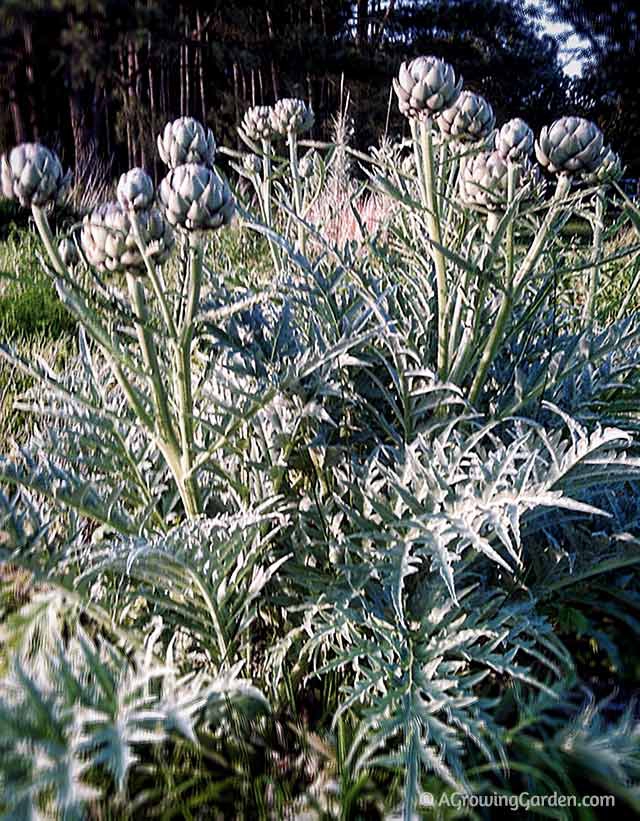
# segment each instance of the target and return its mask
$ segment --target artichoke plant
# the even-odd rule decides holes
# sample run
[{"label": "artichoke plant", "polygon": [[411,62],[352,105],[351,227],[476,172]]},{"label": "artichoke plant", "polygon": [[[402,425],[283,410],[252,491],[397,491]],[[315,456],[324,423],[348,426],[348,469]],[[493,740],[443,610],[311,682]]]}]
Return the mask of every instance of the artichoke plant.
[{"label": "artichoke plant", "polygon": [[320,165],[320,158],[318,153],[315,149],[311,149],[300,161],[299,166],[299,171],[301,179],[309,179],[313,177]]},{"label": "artichoke plant", "polygon": [[442,111],[437,120],[441,133],[447,137],[465,142],[469,141],[476,142],[485,139],[492,132],[495,122],[495,117],[492,107],[485,98],[470,91],[462,91],[452,106]]},{"label": "artichoke plant", "polygon": [[586,176],[587,182],[594,184],[606,184],[612,182],[616,182],[621,179],[623,172],[622,162],[619,155],[610,146],[606,146],[602,149],[601,158],[601,162],[595,172]]},{"label": "artichoke plant", "polygon": [[190,117],[182,117],[166,125],[162,134],[158,136],[157,141],[158,150],[162,161],[172,169],[187,163],[195,163],[207,166],[212,166],[215,158],[216,146],[214,137],[210,129],[204,127],[200,122]]},{"label": "artichoke plant", "polygon": [[150,207],[154,198],[154,188],[152,180],[144,170],[140,168],[134,168],[121,175],[117,188],[117,197],[118,201],[125,210],[130,210],[139,211]]},{"label": "artichoke plant", "polygon": [[245,112],[240,128],[240,132],[250,141],[255,143],[259,143],[263,140],[270,140],[274,137],[273,114],[273,108],[269,106],[254,106]]},{"label": "artichoke plant", "polygon": [[562,117],[543,129],[535,146],[536,157],[542,166],[552,173],[570,175],[578,173],[593,173],[602,163],[603,134],[593,122],[580,117]]},{"label": "artichoke plant", "polygon": [[79,255],[76,244],[71,238],[68,237],[61,240],[58,245],[58,253],[65,266],[72,269],[79,261]]},{"label": "artichoke plant", "polygon": [[243,157],[243,169],[250,175],[260,175],[262,171],[262,160],[257,156],[253,154],[248,154]]},{"label": "artichoke plant", "polygon": [[315,118],[312,110],[303,100],[292,98],[285,98],[277,101],[272,111],[271,120],[274,133],[285,138],[290,134],[299,135],[309,130],[313,125]]},{"label": "artichoke plant", "polygon": [[496,134],[495,144],[495,148],[503,158],[510,160],[520,160],[524,158],[530,158],[533,154],[535,138],[532,130],[524,120],[520,118],[514,118],[505,123]]},{"label": "artichoke plant", "polygon": [[[509,162],[498,150],[481,152],[466,159],[462,164],[459,181],[461,200],[468,205],[483,207],[491,211],[498,211],[506,209],[508,198]],[[515,190],[528,189],[532,194],[537,180],[536,169],[529,160],[525,159],[517,163],[513,163]]]},{"label": "artichoke plant", "polygon": [[[81,234],[81,244],[88,262],[99,271],[105,273],[123,272],[140,273],[145,269],[145,262],[138,245],[129,215],[119,202],[108,202],[99,206],[84,218]],[[153,208],[137,212],[136,216],[142,241],[148,260],[153,264],[161,264],[167,259],[174,245],[174,235],[170,226],[159,209]]]},{"label": "artichoke plant", "polygon": [[42,207],[60,198],[68,185],[71,173],[64,174],[60,161],[54,152],[37,143],[23,143],[13,148],[8,154],[2,156],[0,164],[0,173],[1,189],[4,196],[11,199],[15,199],[24,207]]},{"label": "artichoke plant", "polygon": [[213,170],[201,165],[190,163],[174,168],[162,181],[159,190],[159,198],[168,220],[171,225],[190,230],[202,230],[215,229],[229,223],[234,213],[235,205],[233,197],[227,183]]},{"label": "artichoke plant", "polygon": [[393,88],[398,98],[399,108],[402,114],[408,117],[419,119],[437,114],[455,103],[462,89],[462,78],[456,79],[455,72],[451,65],[442,60],[432,56],[422,56],[401,64],[398,78],[393,80]]}]

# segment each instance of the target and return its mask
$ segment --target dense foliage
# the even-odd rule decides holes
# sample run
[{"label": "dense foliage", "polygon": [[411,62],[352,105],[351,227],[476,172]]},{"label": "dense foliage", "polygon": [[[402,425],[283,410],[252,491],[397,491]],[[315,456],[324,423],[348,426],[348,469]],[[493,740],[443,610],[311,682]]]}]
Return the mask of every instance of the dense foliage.
[{"label": "dense foliage", "polygon": [[[19,146],[1,160],[4,193],[28,205],[41,242],[42,266],[78,327],[78,348],[60,369],[3,344],[2,358],[33,381],[16,406],[35,418],[27,438],[0,456],[0,556],[2,563],[2,671],[0,699],[0,807],[7,817],[88,817],[389,818],[427,812],[427,794],[613,795],[624,813],[640,809],[636,683],[640,626],[638,405],[640,401],[640,318],[625,297],[612,317],[601,296],[616,276],[638,290],[640,213],[616,186],[620,165],[593,122],[565,117],[541,131],[535,145],[526,122],[512,121],[495,134],[492,105],[462,87],[453,68],[432,57],[403,64],[393,87],[410,120],[411,140],[386,140],[366,154],[349,146],[349,126],[338,118],[335,140],[321,152],[302,144],[314,118],[303,101],[290,98],[246,114],[239,129],[244,152],[216,146],[212,132],[191,118],[172,122],[160,135],[159,152],[170,167],[157,192],[140,168],[121,176],[116,201],[91,208],[55,233],[49,216],[65,195],[65,177],[44,146]],[[591,226],[586,240],[565,230],[577,216]],[[234,168],[228,180],[215,164],[220,155]],[[575,817],[598,817],[585,806]]]}]

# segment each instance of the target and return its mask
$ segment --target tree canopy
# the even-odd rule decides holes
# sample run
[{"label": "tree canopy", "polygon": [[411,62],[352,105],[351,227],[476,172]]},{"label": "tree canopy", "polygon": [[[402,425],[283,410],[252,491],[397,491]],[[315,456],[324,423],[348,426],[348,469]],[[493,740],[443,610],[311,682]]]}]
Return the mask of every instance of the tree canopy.
[{"label": "tree canopy", "polygon": [[401,60],[422,53],[435,53],[453,62],[468,87],[488,96],[500,119],[521,114],[535,126],[563,113],[568,85],[559,64],[556,41],[542,34],[525,3],[500,0],[260,0],[213,1],[127,0],[5,0],[0,12],[0,148],[25,139],[42,139],[58,147],[67,163],[78,166],[95,154],[114,158],[117,166],[152,163],[153,137],[168,118],[187,113],[205,119],[228,144],[237,141],[235,127],[245,109],[251,104],[270,103],[278,96],[300,96],[311,102],[317,117],[316,136],[323,136],[346,88],[349,92],[357,139],[365,146],[376,140],[388,121],[400,124],[394,101],[390,101],[390,84]]},{"label": "tree canopy", "polygon": [[604,3],[599,0],[551,0],[550,4],[554,18],[560,22],[569,24],[583,42],[579,55],[584,62],[584,71],[575,85],[576,96],[585,113],[597,120],[611,141],[614,148],[619,151],[630,172],[636,175],[640,174],[640,147],[638,137],[640,130],[640,89],[638,69],[640,58],[640,8],[636,0],[617,0],[611,3]]}]

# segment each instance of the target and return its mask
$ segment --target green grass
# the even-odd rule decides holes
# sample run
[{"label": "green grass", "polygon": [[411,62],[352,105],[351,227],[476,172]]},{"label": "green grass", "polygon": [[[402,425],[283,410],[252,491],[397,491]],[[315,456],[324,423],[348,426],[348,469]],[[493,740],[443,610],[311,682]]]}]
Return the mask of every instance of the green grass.
[{"label": "green grass", "polygon": [[[39,244],[37,238],[29,231],[13,223],[0,241],[0,341],[15,346],[20,353],[31,358],[41,355],[51,366],[61,364],[73,348],[76,323],[59,300],[52,284],[42,270],[38,257]],[[0,452],[6,452],[12,440],[22,440],[30,430],[25,415],[14,409],[14,401],[30,387],[31,380],[0,359]]]}]

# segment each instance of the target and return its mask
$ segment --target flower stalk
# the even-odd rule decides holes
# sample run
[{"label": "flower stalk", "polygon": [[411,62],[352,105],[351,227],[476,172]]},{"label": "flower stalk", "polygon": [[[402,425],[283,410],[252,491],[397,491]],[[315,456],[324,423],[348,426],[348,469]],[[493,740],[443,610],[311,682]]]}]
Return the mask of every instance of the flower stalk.
[{"label": "flower stalk", "polygon": [[606,206],[605,186],[600,186],[595,195],[592,249],[592,266],[590,272],[588,290],[583,315],[583,321],[586,329],[591,329],[594,323],[595,305],[596,296],[599,285],[603,247],[604,223],[604,218]]},{"label": "flower stalk", "polygon": [[302,220],[303,212],[302,189],[302,181],[300,176],[298,154],[298,140],[295,130],[289,130],[287,139],[289,150],[290,165],[292,180],[294,206],[297,219],[297,249],[303,256],[306,255],[306,239],[304,227]]},{"label": "flower stalk", "polygon": [[448,344],[447,340],[448,330],[448,294],[445,258],[441,248],[442,244],[442,237],[436,187],[437,183],[434,167],[434,153],[433,146],[432,123],[430,118],[426,118],[421,121],[419,126],[424,188],[424,199],[429,237],[431,241],[431,256],[434,264],[436,277],[438,323],[437,356],[438,375],[442,381],[446,380],[448,368]]}]

